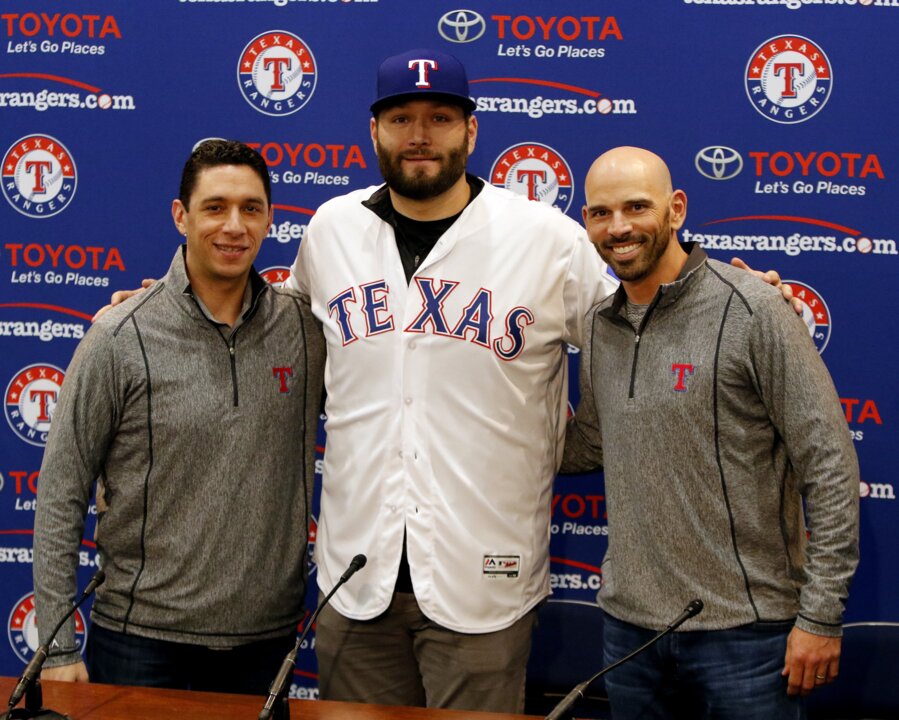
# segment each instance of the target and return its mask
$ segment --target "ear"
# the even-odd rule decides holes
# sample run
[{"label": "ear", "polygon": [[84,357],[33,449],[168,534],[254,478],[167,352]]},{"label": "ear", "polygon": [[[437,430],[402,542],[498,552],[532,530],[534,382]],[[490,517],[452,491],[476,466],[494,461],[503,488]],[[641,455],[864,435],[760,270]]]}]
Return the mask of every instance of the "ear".
[{"label": "ear", "polygon": [[470,155],[474,151],[476,144],[478,128],[478,122],[476,116],[472,115],[468,118],[467,124],[468,146],[468,154]]},{"label": "ear", "polygon": [[265,234],[267,237],[273,223],[273,218],[274,208],[270,204],[268,214],[268,220]]},{"label": "ear", "polygon": [[587,224],[588,216],[588,210],[586,205],[585,204],[582,208],[582,221],[585,228],[586,228]]},{"label": "ear", "polygon": [[669,202],[670,216],[670,223],[672,231],[678,231],[683,225],[685,221],[687,212],[687,198],[686,193],[682,190],[678,189],[673,192]]},{"label": "ear", "polygon": [[174,199],[172,205],[172,216],[176,227],[181,235],[186,236],[187,232],[185,218],[187,211],[180,199]]},{"label": "ear", "polygon": [[372,117],[370,121],[370,134],[372,143],[376,154],[377,154],[377,139],[378,135],[377,130],[377,117]]}]

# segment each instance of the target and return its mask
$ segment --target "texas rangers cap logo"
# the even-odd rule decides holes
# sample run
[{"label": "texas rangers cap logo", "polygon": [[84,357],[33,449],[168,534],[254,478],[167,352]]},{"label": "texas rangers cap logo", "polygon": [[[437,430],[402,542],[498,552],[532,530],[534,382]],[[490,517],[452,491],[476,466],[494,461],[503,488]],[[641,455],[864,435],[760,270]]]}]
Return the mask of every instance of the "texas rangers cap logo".
[{"label": "texas rangers cap logo", "polygon": [[793,280],[784,280],[783,284],[791,288],[794,296],[802,302],[802,318],[819,353],[823,353],[830,339],[832,326],[830,313],[827,305],[820,293],[807,284]]},{"label": "texas rangers cap logo", "polygon": [[[20,660],[25,664],[31,660],[39,646],[37,620],[34,608],[34,593],[28,593],[16,602],[9,617],[8,624],[8,636],[11,647]],[[79,609],[75,611],[75,649],[80,652],[84,646],[86,635],[86,625],[84,617]]]},{"label": "texas rangers cap logo", "polygon": [[830,97],[832,86],[832,69],[829,61],[823,50],[811,40],[797,35],[782,35],[767,40],[754,51],[747,65],[745,76],[746,92],[755,109],[769,120],[784,124],[794,124],[804,122],[820,112]]},{"label": "texas rangers cap logo", "polygon": [[503,151],[491,167],[490,180],[493,185],[511,190],[526,197],[552,205],[566,213],[572,201],[574,190],[571,169],[566,160],[551,147],[538,143],[520,143],[512,146]]},{"label": "texas rangers cap logo", "polygon": [[2,168],[2,191],[8,202],[19,212],[31,218],[47,218],[62,212],[71,202],[77,186],[77,174],[75,164],[69,151],[59,140],[48,135],[32,134],[18,140],[5,152]]},{"label": "texas rangers cap logo", "polygon": [[307,44],[297,36],[284,30],[273,30],[262,33],[249,42],[241,54],[237,71],[239,87],[245,99],[259,112],[273,116],[285,116],[300,110],[310,99],[315,89],[317,78],[317,67],[315,59]]},{"label": "texas rangers cap logo", "polygon": [[64,372],[55,366],[44,364],[35,364],[26,367],[15,374],[6,389],[4,406],[7,422],[20,439],[29,444],[41,447],[45,446],[52,418],[64,377]]}]

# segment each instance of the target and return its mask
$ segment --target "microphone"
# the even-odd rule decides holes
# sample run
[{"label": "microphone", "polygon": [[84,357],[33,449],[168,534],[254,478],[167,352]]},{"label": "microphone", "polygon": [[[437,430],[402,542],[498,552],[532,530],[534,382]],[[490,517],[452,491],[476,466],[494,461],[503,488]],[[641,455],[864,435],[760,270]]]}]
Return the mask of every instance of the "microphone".
[{"label": "microphone", "polygon": [[647,642],[629,654],[601,670],[587,680],[577,685],[565,698],[557,704],[550,714],[546,716],[545,720],[559,720],[565,716],[578,699],[583,698],[587,687],[600,677],[640,654],[656,643],[663,637],[676,629],[687,620],[700,613],[704,606],[703,601],[697,598],[692,600],[678,617]]},{"label": "microphone", "polygon": [[345,583],[359,570],[365,566],[368,558],[363,554],[357,554],[330,592],[324,597],[303,629],[293,648],[286,656],[277,674],[270,687],[268,697],[263,708],[258,716],[259,720],[269,720],[274,717],[284,720],[289,720],[290,715],[285,692],[288,680],[292,673],[296,662],[296,656],[309,631],[316,621],[319,614],[339,588]]},{"label": "microphone", "polygon": [[357,554],[352,560],[349,566],[340,578],[339,583],[342,584],[349,580],[355,573],[366,565],[367,561],[367,557],[363,554]]},{"label": "microphone", "polygon": [[[99,569],[93,576],[78,598],[55,626],[49,636],[46,643],[39,646],[34,656],[28,664],[12,692],[9,698],[7,712],[0,716],[0,720],[15,717],[22,718],[60,716],[50,711],[41,710],[42,699],[40,689],[39,676],[44,663],[49,655],[50,649],[59,631],[65,623],[88,597],[104,582],[106,576],[103,570]],[[25,714],[12,710],[27,692]],[[32,687],[37,693],[36,697],[32,697]]]}]

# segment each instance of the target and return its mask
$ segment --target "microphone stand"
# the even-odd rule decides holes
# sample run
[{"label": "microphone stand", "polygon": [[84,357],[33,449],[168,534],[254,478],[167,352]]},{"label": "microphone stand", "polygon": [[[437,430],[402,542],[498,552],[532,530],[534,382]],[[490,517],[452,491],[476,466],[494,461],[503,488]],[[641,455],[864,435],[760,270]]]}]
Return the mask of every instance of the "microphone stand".
[{"label": "microphone stand", "polygon": [[360,554],[354,557],[349,566],[332,589],[319,604],[315,611],[305,626],[294,647],[287,655],[270,687],[268,699],[259,715],[259,720],[290,720],[290,713],[287,694],[287,684],[295,666],[297,653],[322,609],[326,606],[338,589],[366,564],[367,560],[366,555]]},{"label": "microphone stand", "polygon": [[543,720],[560,720],[566,715],[577,700],[583,698],[587,687],[602,676],[640,654],[653,645],[666,635],[672,632],[688,619],[698,614],[703,608],[703,602],[699,599],[693,599],[678,618],[640,647],[612,664],[602,669],[587,680],[577,685],[563,700],[559,702],[549,715]]},{"label": "microphone stand", "polygon": [[[43,700],[40,673],[44,663],[49,655],[50,647],[62,626],[105,579],[105,573],[101,568],[94,575],[79,597],[54,628],[45,644],[39,646],[34,656],[28,664],[9,698],[7,711],[0,715],[0,720],[29,720],[33,719],[50,720],[69,720],[68,716],[63,715],[52,710],[43,708]],[[24,707],[14,708],[24,695],[25,699]]]}]

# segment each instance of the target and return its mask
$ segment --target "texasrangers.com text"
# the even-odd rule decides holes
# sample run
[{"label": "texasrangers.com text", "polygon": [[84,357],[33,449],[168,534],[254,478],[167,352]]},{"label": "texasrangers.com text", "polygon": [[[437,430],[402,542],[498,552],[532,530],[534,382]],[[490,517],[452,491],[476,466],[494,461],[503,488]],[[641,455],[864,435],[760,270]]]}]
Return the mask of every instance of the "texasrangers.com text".
[{"label": "texasrangers.com text", "polygon": [[17,108],[32,108],[40,112],[53,108],[71,109],[104,110],[135,110],[135,104],[133,96],[127,95],[117,95],[70,92],[61,93],[44,89],[37,92],[30,91],[22,92],[0,92],[0,107]]},{"label": "texasrangers.com text", "polygon": [[602,114],[637,114],[634,100],[628,99],[589,98],[582,101],[572,98],[555,99],[538,96],[534,98],[520,98],[480,96],[475,99],[476,104],[475,113],[493,112],[513,114],[525,114],[534,119],[538,119],[548,115]]},{"label": "texasrangers.com text", "polygon": [[745,251],[767,251],[782,252],[789,256],[793,257],[805,252],[820,252],[831,253],[835,252],[880,255],[895,255],[899,254],[895,240],[846,237],[839,239],[835,236],[811,236],[794,233],[788,236],[776,235],[741,235],[698,233],[692,232],[685,228],[683,234],[683,242],[695,241],[708,250]]}]

